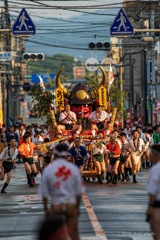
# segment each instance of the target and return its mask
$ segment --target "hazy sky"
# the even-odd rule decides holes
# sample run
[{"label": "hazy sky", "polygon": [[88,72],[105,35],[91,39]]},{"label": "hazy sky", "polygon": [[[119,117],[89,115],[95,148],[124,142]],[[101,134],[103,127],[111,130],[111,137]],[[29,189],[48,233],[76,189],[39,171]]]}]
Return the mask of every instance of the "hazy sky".
[{"label": "hazy sky", "polygon": [[[20,12],[21,8],[26,8],[29,13],[34,14],[33,19],[37,20],[39,15],[40,16],[46,17],[67,18],[77,15],[81,15],[84,12],[88,12],[95,11],[99,9],[103,10],[104,9],[111,9],[115,8],[119,9],[121,5],[124,2],[121,0],[95,0],[69,1],[71,0],[61,1],[62,0],[55,1],[51,0],[47,1],[48,0],[44,1],[38,0],[40,1],[34,0],[36,1],[18,0],[11,0],[13,1],[8,0],[10,13],[15,16],[16,16],[18,12]],[[3,3],[0,4],[3,5]]]},{"label": "hazy sky", "polygon": [[[36,35],[29,38],[26,43],[27,50],[34,52],[43,52],[47,54],[52,55],[59,53],[63,53],[70,54],[75,57],[80,58],[85,58],[101,54],[97,51],[93,54],[94,53],[88,50],[88,44],[91,40],[96,42],[100,41],[104,42],[108,40],[110,34],[108,30],[112,23],[119,10],[122,6],[123,0],[92,0],[70,1],[60,1],[62,0],[54,1],[45,1],[37,0],[33,1],[25,0],[8,0],[9,10],[11,17],[12,22],[14,23],[18,16],[22,8],[25,8],[36,26]],[[0,2],[1,6],[5,3]]]}]

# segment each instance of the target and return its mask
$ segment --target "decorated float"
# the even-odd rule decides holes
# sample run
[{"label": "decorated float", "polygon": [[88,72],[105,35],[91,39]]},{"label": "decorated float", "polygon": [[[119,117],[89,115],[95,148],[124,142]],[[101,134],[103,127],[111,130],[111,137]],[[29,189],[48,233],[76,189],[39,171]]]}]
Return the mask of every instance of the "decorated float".
[{"label": "decorated float", "polygon": [[[84,137],[85,138],[87,138],[92,135],[91,130],[91,124],[88,119],[88,118],[91,113],[91,112],[95,110],[97,105],[101,105],[103,109],[107,111],[108,109],[107,90],[106,85],[107,87],[107,78],[106,73],[102,67],[100,65],[100,68],[102,72],[102,79],[98,87],[96,87],[92,88],[85,84],[81,82],[79,82],[73,86],[73,87],[70,91],[66,88],[65,88],[61,82],[60,77],[61,73],[64,68],[64,67],[61,68],[58,73],[56,77],[56,110],[50,110],[50,111],[52,118],[52,126],[55,131],[52,132],[50,137],[53,141],[56,131],[56,127],[58,123],[56,120],[57,119],[55,115],[61,113],[59,112],[64,111],[64,105],[68,102],[71,106],[71,111],[73,111],[76,115],[78,122],[82,125],[83,129],[80,135]],[[110,113],[111,117],[111,127],[113,128],[114,123],[117,109],[115,108],[114,107]],[[63,131],[63,136],[72,136],[73,132],[74,131],[68,130]]]},{"label": "decorated float", "polygon": [[[51,106],[49,110],[50,112],[51,122],[50,127],[51,131],[50,132],[50,138],[51,142],[60,141],[55,138],[57,131],[57,125],[60,124],[58,120],[59,119],[59,115],[64,109],[65,103],[69,103],[71,105],[71,109],[76,115],[78,123],[82,125],[82,130],[80,135],[83,139],[87,139],[91,141],[93,138],[91,130],[91,123],[88,118],[91,112],[95,110],[97,105],[101,105],[103,109],[109,112],[111,116],[110,121],[111,128],[113,128],[116,116],[117,108],[110,109],[109,102],[108,103],[107,77],[105,70],[100,66],[99,67],[102,73],[102,78],[99,84],[95,87],[91,87],[81,82],[79,82],[73,86],[71,90],[67,89],[63,84],[60,77],[64,67],[61,68],[57,74],[55,81],[56,85],[55,96],[55,101],[54,110]],[[91,157],[89,162],[88,167],[82,174],[86,177],[93,177],[97,176],[97,172],[94,167],[92,160],[92,152],[88,143],[87,149],[89,152]],[[71,130],[64,130],[62,133],[64,139],[72,140],[72,136],[74,132]],[[51,143],[42,144],[41,150],[46,151],[46,146]],[[46,93],[45,90],[44,93],[44,97]],[[101,130],[104,134],[103,130]],[[43,89],[44,90],[44,86]]]},{"label": "decorated float", "polygon": [[[60,69],[56,77],[56,109],[54,110],[51,109],[50,111],[52,119],[52,127],[53,131],[50,133],[50,137],[51,141],[54,141],[56,133],[56,127],[59,123],[56,119],[56,114],[58,114],[62,111],[64,111],[64,107],[67,102],[71,105],[71,109],[76,115],[78,123],[82,125],[82,130],[80,134],[81,138],[92,140],[91,123],[88,118],[91,112],[95,110],[97,105],[101,105],[104,110],[108,111],[107,88],[107,78],[106,73],[102,67],[100,66],[102,73],[102,79],[100,82],[98,87],[91,88],[91,87],[81,82],[79,82],[73,86],[71,90],[68,90],[61,82],[60,76],[62,71],[63,71],[64,67]],[[83,171],[83,177],[93,177],[97,176],[97,172],[93,164],[92,159],[92,152],[89,144],[87,147],[91,157],[88,166],[88,168]],[[111,113],[110,111],[111,119],[110,123],[112,129],[115,121],[117,109],[113,108]],[[73,131],[71,130],[64,130],[62,134],[68,140],[72,139]]]}]

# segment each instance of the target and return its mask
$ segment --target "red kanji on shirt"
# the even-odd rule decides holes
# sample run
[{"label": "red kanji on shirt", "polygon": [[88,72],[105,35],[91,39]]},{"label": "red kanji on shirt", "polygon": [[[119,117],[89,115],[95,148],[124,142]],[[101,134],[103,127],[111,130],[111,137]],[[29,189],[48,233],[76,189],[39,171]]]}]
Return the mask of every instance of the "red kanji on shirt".
[{"label": "red kanji on shirt", "polygon": [[64,181],[66,181],[71,174],[72,176],[71,171],[72,170],[65,168],[67,167],[63,166],[61,168],[60,166],[55,174],[57,178],[60,178]]},{"label": "red kanji on shirt", "polygon": [[56,184],[55,182],[53,186],[56,188],[60,188],[61,184],[61,183],[57,181]]}]

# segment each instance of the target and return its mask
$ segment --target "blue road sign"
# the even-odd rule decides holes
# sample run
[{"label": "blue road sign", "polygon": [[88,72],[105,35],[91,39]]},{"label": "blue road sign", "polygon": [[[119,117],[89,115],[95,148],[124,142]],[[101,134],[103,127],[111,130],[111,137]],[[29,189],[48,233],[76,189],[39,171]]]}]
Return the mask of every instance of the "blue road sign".
[{"label": "blue road sign", "polygon": [[133,26],[131,24],[126,14],[122,8],[121,8],[116,17],[110,29],[110,33],[111,35],[122,36],[132,35],[134,32]]},{"label": "blue road sign", "polygon": [[[55,78],[56,74],[55,73],[52,73],[48,74],[32,74],[31,77],[31,81],[32,85],[35,85],[40,83],[39,75],[40,76],[41,76],[44,82],[44,84],[48,84],[49,83],[49,79],[50,77],[51,81]],[[46,90],[52,90],[54,89],[54,86],[52,89],[50,88],[46,88]]]},{"label": "blue road sign", "polygon": [[23,8],[20,13],[18,17],[13,25],[12,29],[12,33],[15,35],[26,35],[35,34],[36,32],[36,28],[29,15],[25,9],[26,8]]}]

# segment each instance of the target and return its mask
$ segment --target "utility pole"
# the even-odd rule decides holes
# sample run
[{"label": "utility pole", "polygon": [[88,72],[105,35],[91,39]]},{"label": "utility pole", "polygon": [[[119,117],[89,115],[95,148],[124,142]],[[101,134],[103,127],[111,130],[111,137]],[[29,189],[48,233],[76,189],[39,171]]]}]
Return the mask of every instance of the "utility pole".
[{"label": "utility pole", "polygon": [[132,110],[133,105],[134,107],[134,85],[133,70],[133,66],[131,54],[129,54],[129,69],[130,83],[130,113]]},{"label": "utility pole", "polygon": [[[9,126],[10,109],[10,89],[11,79],[11,75],[8,73],[10,72],[12,68],[11,67],[11,60],[10,62],[9,60],[8,65],[6,65],[6,94],[7,92],[6,97],[6,121],[7,129]],[[8,10],[8,0],[4,0],[5,20],[5,27],[6,29],[10,29],[11,26],[10,21],[10,16]],[[10,32],[6,32],[5,39],[5,45],[4,50],[7,52],[11,51],[11,41]]]},{"label": "utility pole", "polygon": [[[156,87],[157,89],[156,85],[155,72],[155,57],[156,59],[155,52],[155,43],[153,40],[151,47],[151,52],[152,68],[152,97],[153,101],[152,110],[152,122],[154,119],[154,112],[157,96],[156,89],[157,91]],[[153,9],[151,11],[150,25],[151,23],[151,29],[154,29],[155,17],[155,13]],[[151,35],[153,38],[154,40],[155,34],[154,30],[151,34]],[[154,122],[153,123],[154,125]]]}]

